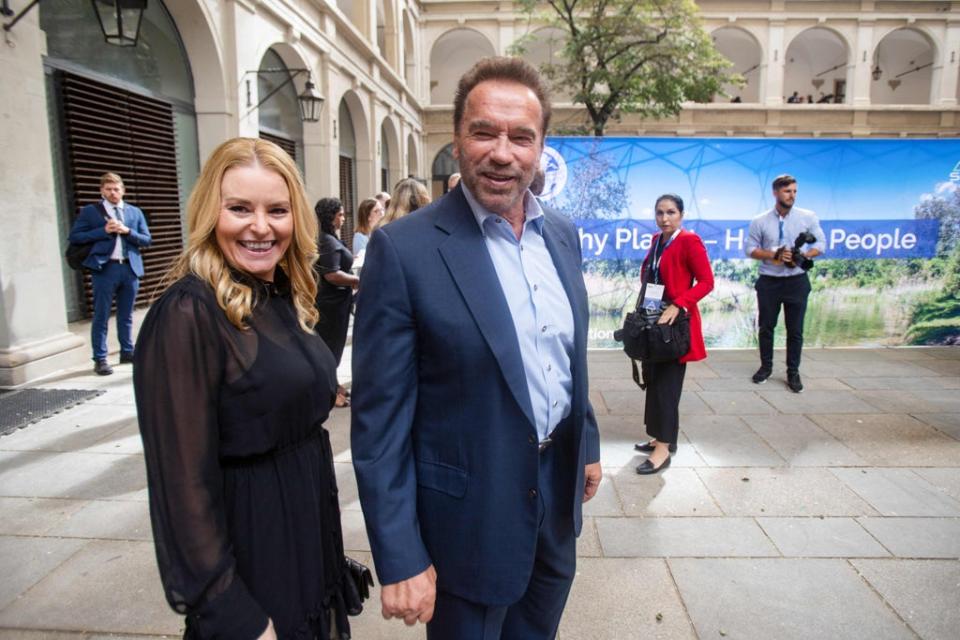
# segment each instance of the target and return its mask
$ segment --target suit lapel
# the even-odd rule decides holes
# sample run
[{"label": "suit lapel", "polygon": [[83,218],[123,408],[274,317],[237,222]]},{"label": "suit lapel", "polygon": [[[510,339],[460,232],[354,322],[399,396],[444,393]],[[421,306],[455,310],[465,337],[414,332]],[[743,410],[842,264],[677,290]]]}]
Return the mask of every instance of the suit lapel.
[{"label": "suit lapel", "polygon": [[457,189],[446,197],[451,200],[450,207],[441,209],[437,226],[451,235],[440,247],[439,251],[480,331],[496,359],[506,382],[522,411],[532,425],[536,426],[515,327],[493,263],[487,250],[483,236],[461,191]]}]

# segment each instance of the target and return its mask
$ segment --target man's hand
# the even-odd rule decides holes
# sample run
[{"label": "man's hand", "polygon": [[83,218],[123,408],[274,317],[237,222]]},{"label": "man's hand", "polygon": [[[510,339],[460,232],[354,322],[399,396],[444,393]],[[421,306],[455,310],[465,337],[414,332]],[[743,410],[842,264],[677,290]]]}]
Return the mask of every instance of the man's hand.
[{"label": "man's hand", "polygon": [[382,608],[382,614],[385,619],[396,618],[402,618],[407,626],[412,626],[418,621],[426,623],[432,619],[436,598],[436,572],[432,563],[425,571],[406,580],[396,583],[382,586],[381,594]]},{"label": "man's hand", "polygon": [[781,258],[781,261],[786,264],[793,264],[793,252],[791,248],[784,248]]},{"label": "man's hand", "polygon": [[131,230],[121,222],[115,219],[111,219],[107,221],[105,227],[105,231],[109,234],[117,233],[122,234],[128,234]]},{"label": "man's hand", "polygon": [[589,501],[596,494],[602,479],[602,471],[600,462],[587,464],[585,467],[585,482],[583,498],[584,503]]}]

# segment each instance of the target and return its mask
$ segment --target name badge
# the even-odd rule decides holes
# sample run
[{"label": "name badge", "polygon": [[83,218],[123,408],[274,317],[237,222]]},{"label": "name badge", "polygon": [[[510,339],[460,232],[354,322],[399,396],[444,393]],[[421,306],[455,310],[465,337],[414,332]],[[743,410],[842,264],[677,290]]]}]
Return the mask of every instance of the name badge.
[{"label": "name badge", "polygon": [[664,285],[647,283],[643,303],[643,309],[649,312],[657,312],[661,311],[663,307]]}]

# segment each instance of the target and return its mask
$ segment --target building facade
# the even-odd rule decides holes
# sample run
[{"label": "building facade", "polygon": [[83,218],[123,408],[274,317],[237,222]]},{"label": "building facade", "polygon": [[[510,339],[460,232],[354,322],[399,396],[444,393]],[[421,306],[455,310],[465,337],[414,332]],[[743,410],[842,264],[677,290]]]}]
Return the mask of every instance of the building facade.
[{"label": "building facade", "polygon": [[[129,199],[147,212],[156,243],[145,255],[148,275],[142,288],[142,303],[154,292],[163,271],[182,246],[184,204],[204,158],[221,142],[236,135],[267,137],[287,149],[302,168],[310,198],[339,195],[352,215],[358,202],[409,175],[430,181],[435,195],[443,193],[446,176],[457,168],[450,153],[453,90],[461,73],[485,55],[503,54],[518,37],[534,34],[526,55],[534,64],[551,58],[560,47],[560,35],[532,22],[509,1],[413,0],[148,0],[136,48],[106,45],[91,0],[44,0],[9,31],[0,47],[0,177],[6,204],[1,214],[7,232],[0,237],[0,386],[16,386],[87,359],[82,340],[68,331],[68,323],[88,314],[89,283],[64,266],[65,239],[78,207],[97,199],[97,176],[110,169],[125,176]],[[676,118],[654,121],[627,116],[609,126],[608,135],[849,137],[956,136],[960,127],[958,108],[960,65],[960,2],[805,0],[700,0],[705,26],[746,83],[709,104],[689,104]],[[325,100],[318,121],[303,121],[296,100],[310,80]],[[554,124],[569,129],[583,121],[584,112],[558,93]],[[29,0],[11,0],[14,12],[26,8]]]}]

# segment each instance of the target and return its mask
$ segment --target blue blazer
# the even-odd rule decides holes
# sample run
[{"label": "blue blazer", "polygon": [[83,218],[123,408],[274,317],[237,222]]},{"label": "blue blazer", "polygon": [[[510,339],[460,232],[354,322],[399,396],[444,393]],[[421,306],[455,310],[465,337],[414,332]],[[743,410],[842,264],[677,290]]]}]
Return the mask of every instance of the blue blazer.
[{"label": "blue blazer", "polygon": [[[538,486],[539,458],[534,419],[515,328],[493,264],[478,225],[459,187],[432,204],[373,233],[368,246],[357,305],[353,345],[352,457],[376,569],[382,584],[394,583],[420,573],[432,562],[437,569],[440,588],[466,599],[492,606],[515,602],[523,595],[533,568],[538,530],[538,502],[529,491]],[[588,396],[586,340],[589,315],[577,231],[565,216],[546,210],[543,230],[545,241],[572,307],[575,323],[571,425],[553,445],[560,468],[570,470],[551,490],[569,505],[571,522],[579,535],[585,463],[599,461],[599,434]]]},{"label": "blue blazer", "polygon": [[[68,237],[69,242],[77,244],[94,243],[88,256],[82,265],[98,273],[109,260],[114,248],[117,234],[108,234],[104,229],[106,222],[106,211],[100,202],[82,207]],[[140,249],[151,245],[151,236],[142,210],[128,203],[124,203],[124,224],[130,229],[130,233],[121,236],[126,249],[130,267],[138,277],[143,277],[144,271]]]}]

